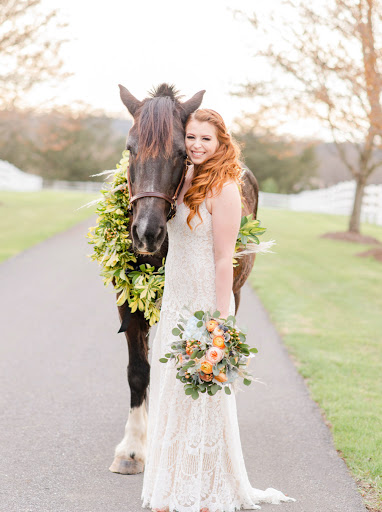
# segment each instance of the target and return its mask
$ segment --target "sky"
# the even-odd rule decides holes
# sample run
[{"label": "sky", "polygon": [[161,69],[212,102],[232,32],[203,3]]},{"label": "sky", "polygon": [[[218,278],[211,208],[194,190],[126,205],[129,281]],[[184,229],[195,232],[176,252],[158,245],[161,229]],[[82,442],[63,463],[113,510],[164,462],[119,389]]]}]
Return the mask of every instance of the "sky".
[{"label": "sky", "polygon": [[[235,98],[229,93],[238,89],[240,84],[261,77],[268,78],[269,74],[266,65],[255,61],[253,57],[258,43],[253,28],[243,15],[234,15],[234,9],[251,15],[253,10],[281,9],[281,0],[268,0],[265,4],[259,0],[194,0],[187,2],[180,0],[92,0],[43,0],[44,9],[60,8],[60,20],[69,23],[64,33],[69,39],[62,52],[67,70],[73,73],[72,77],[55,88],[59,103],[70,105],[81,99],[96,109],[100,109],[119,117],[129,117],[119,97],[118,83],[124,84],[138,99],[143,99],[151,88],[163,82],[173,83],[187,99],[201,89],[206,89],[202,107],[214,109],[222,115],[230,128],[235,118],[255,110],[255,100]],[[326,134],[319,125],[311,121],[292,122],[285,130],[297,136],[311,136],[325,138]],[[49,98],[53,92],[41,85],[30,98],[31,103],[40,104],[42,98]]]}]

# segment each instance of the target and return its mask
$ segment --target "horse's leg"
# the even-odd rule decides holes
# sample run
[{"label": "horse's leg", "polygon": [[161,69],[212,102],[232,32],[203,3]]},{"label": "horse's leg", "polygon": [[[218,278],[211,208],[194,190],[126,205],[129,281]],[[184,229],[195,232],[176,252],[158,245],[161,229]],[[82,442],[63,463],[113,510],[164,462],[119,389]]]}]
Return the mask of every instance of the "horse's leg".
[{"label": "horse's leg", "polygon": [[[127,370],[128,381],[130,388],[131,396],[129,416],[125,428],[125,434],[123,439],[117,446],[115,450],[115,457],[113,462],[109,469],[113,472],[124,474],[134,474],[142,472],[144,468],[146,453],[147,419],[146,402],[146,394],[149,383],[150,369],[148,361],[148,336],[149,326],[145,320],[142,312],[138,311],[131,315],[130,323],[126,332],[129,354],[129,362]],[[123,313],[125,304],[119,310],[121,316]]]}]

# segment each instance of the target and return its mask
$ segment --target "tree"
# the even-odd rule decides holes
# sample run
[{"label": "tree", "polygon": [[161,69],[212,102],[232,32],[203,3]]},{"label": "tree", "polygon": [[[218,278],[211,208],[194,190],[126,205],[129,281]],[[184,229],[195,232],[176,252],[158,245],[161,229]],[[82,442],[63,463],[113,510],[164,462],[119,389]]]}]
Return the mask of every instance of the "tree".
[{"label": "tree", "polygon": [[16,128],[14,137],[8,140],[0,137],[0,158],[8,161],[25,171],[32,172],[48,179],[77,180],[88,180],[91,174],[95,174],[106,169],[112,169],[120,159],[122,151],[125,145],[125,138],[113,128],[114,120],[101,114],[96,114],[85,110],[80,113],[74,112],[67,108],[62,107],[58,110],[39,115],[24,110],[0,111],[0,127],[6,125],[9,121]]},{"label": "tree", "polygon": [[68,74],[61,72],[63,63],[59,56],[60,49],[65,40],[56,38],[65,24],[58,22],[58,10],[53,10],[45,14],[41,7],[41,0],[0,0],[0,51],[2,62],[0,69],[0,82],[2,93],[0,100],[0,105],[3,109],[16,106],[36,84],[52,80],[59,80]]},{"label": "tree", "polygon": [[273,136],[268,133],[260,133],[247,123],[240,123],[239,128],[234,135],[236,139],[244,145],[243,154],[246,164],[255,175],[259,183],[260,189],[267,192],[282,193],[295,193],[308,188],[312,188],[312,179],[316,175],[317,164],[314,147],[311,143],[296,142]]},{"label": "tree", "polygon": [[[253,16],[250,20],[256,32],[267,40],[272,33],[273,38],[265,48],[258,51],[257,56],[264,58],[282,74],[266,82],[251,82],[243,86],[242,94],[250,97],[261,96],[265,102],[262,108],[275,117],[296,115],[319,119],[330,129],[340,157],[356,181],[356,190],[353,208],[348,228],[350,232],[359,233],[362,200],[367,179],[382,162],[376,153],[382,146],[381,71],[382,59],[381,38],[382,0],[323,0],[319,3],[305,2],[298,0],[285,0],[282,4],[286,11],[286,18],[272,16],[266,20]],[[341,142],[350,142],[357,151],[357,161],[349,161]],[[256,44],[263,40],[257,37]],[[274,34],[277,28],[277,39]]]},{"label": "tree", "polygon": [[33,161],[35,168],[39,170],[39,174],[46,178],[70,180],[88,180],[90,175],[100,172],[106,169],[113,169],[120,158],[125,145],[125,139],[115,134],[112,128],[112,119],[102,116],[84,114],[80,115],[69,112],[63,113],[63,109],[45,116],[40,124],[34,144],[34,157]]}]

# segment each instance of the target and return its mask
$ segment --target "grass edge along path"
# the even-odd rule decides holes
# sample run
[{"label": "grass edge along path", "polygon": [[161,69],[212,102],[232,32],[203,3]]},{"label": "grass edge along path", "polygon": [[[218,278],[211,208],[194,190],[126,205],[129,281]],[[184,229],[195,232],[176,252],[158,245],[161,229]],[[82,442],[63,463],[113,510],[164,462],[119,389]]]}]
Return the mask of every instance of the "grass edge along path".
[{"label": "grass edge along path", "polygon": [[[250,279],[251,284],[258,294],[283,340],[300,373],[304,377],[312,398],[319,406],[332,433],[335,447],[347,464],[369,509],[376,512],[382,510],[382,381],[382,264],[371,258],[360,258],[355,255],[371,246],[320,238],[326,232],[343,231],[347,229],[347,217],[261,208],[257,216],[267,228],[265,239],[276,239],[275,254],[258,255]],[[361,231],[382,241],[382,227],[364,224]]]},{"label": "grass edge along path", "polygon": [[24,192],[0,191],[0,262],[5,260],[23,251],[52,236],[69,228],[94,214],[95,207],[84,208],[78,211],[77,208],[96,198],[99,194],[70,191],[43,190],[35,192]]}]

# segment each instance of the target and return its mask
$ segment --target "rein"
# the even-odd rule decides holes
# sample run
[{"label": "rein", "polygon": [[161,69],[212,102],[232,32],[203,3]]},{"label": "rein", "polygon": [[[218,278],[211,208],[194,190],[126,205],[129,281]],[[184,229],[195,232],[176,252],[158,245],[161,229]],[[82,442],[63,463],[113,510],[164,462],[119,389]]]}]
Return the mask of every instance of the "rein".
[{"label": "rein", "polygon": [[163,199],[170,203],[170,209],[167,216],[167,221],[171,219],[175,216],[176,212],[176,205],[178,196],[181,189],[184,183],[187,170],[187,166],[184,166],[181,178],[173,196],[171,197],[168,195],[161,192],[149,191],[151,192],[140,192],[132,196],[129,168],[128,166],[127,171],[127,183],[129,195],[129,205],[128,209],[132,211],[132,204],[137,200],[143,197],[155,197]]}]

